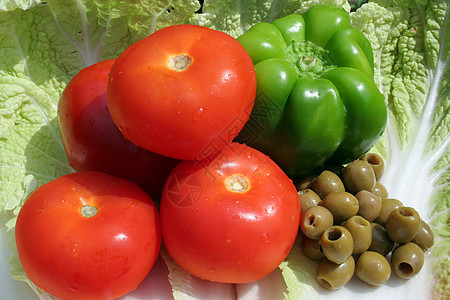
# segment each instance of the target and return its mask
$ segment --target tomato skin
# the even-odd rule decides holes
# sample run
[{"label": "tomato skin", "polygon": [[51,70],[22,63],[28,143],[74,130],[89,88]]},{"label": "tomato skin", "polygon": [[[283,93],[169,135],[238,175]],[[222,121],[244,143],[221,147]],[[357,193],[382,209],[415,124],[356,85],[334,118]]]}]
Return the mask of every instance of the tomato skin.
[{"label": "tomato skin", "polygon": [[[300,220],[300,205],[297,192],[292,182],[269,157],[254,149],[244,145],[233,143],[222,150],[215,158],[208,162],[183,161],[178,164],[169,176],[163,191],[160,208],[162,233],[166,248],[176,262],[187,271],[203,279],[214,281],[232,283],[242,283],[257,280],[267,275],[278,267],[288,254],[296,238]],[[224,186],[225,179],[234,174],[240,174],[246,177],[250,184],[248,191],[240,193],[231,191]]]},{"label": "tomato skin", "polygon": [[[248,119],[253,106],[256,90],[256,78],[251,59],[243,47],[233,38],[225,33],[200,26],[183,24],[166,27],[127,48],[118,58],[112,68],[108,85],[108,104],[113,119],[126,138],[144,149],[167,156],[185,160],[199,160],[219,150],[233,140]],[[189,56],[192,60],[188,68],[183,71],[175,70],[168,66],[171,59],[181,55]]]},{"label": "tomato skin", "polygon": [[[105,173],[90,171],[67,174],[39,187],[27,200],[19,212],[15,230],[16,242],[19,259],[27,275],[38,287],[61,299],[114,299],[134,289],[146,276],[154,264],[159,252],[161,241],[161,235],[158,210],[150,197],[134,183]],[[99,210],[93,217],[84,217],[80,212],[82,205],[93,205]]]},{"label": "tomato skin", "polygon": [[61,95],[58,106],[58,121],[66,154],[70,165],[77,171],[85,171],[89,170],[100,171],[125,178],[136,182],[154,197],[160,197],[165,180],[178,160],[166,157],[150,152],[138,147],[125,139],[113,121],[109,112],[106,95],[108,76],[115,59],[103,61],[81,70],[69,83]]}]

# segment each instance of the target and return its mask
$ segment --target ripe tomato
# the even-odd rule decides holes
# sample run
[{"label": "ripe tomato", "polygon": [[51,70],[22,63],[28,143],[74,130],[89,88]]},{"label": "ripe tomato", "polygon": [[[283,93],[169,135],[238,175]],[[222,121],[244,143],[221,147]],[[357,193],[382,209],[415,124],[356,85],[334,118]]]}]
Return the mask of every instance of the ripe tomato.
[{"label": "ripe tomato", "polygon": [[21,209],[18,216],[15,231],[16,242],[19,259],[29,279],[43,290],[61,299],[111,299],[116,298],[134,289],[146,276],[154,264],[159,252],[161,241],[161,235],[158,210],[149,195],[134,183],[105,173],[89,171],[68,174],[58,178],[38,188],[27,200]]},{"label": "ripe tomato", "polygon": [[253,106],[256,90],[256,76],[251,59],[243,47],[233,38],[225,33],[200,26],[183,24],[166,27],[127,48],[118,58],[111,70],[108,86],[108,104],[113,119],[126,138],[144,149],[167,156],[185,160],[200,159],[214,153],[233,140],[248,119]]},{"label": "ripe tomato", "polygon": [[160,196],[165,179],[178,161],[174,159],[166,157],[141,149],[125,139],[113,121],[108,109],[106,95],[108,77],[111,67],[115,60],[111,59],[97,63],[80,71],[69,83],[61,95],[58,107],[58,119],[65,151],[70,165],[77,171],[93,170],[106,172],[110,174],[122,177],[136,182],[154,197]]},{"label": "ripe tomato", "polygon": [[257,280],[267,275],[278,267],[288,254],[297,235],[300,219],[300,205],[297,192],[292,182],[269,157],[254,149],[244,145],[232,143],[208,161],[184,161],[177,165],[169,176],[163,190],[160,209],[163,238],[168,251],[176,262],[187,271],[203,279],[214,281],[232,283],[242,283]]}]

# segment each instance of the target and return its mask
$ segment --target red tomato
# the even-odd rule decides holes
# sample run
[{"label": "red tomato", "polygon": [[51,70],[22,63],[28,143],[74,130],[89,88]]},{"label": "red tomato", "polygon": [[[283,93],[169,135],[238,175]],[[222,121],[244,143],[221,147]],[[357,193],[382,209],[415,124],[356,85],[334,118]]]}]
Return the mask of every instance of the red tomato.
[{"label": "red tomato", "polygon": [[234,38],[222,32],[195,25],[176,25],[167,27],[132,45],[120,55],[112,68],[108,85],[108,104],[113,119],[126,138],[144,149],[167,156],[185,160],[200,159],[214,153],[233,140],[248,119],[253,106],[256,90],[256,77],[251,59],[245,50]]},{"label": "red tomato", "polygon": [[275,270],[288,254],[297,235],[300,219],[300,205],[297,192],[292,182],[269,157],[254,149],[244,145],[232,143],[215,157],[203,162],[184,161],[175,167],[165,184],[161,200],[161,225],[164,242],[168,251],[176,262],[187,271],[203,279],[220,282],[235,283],[249,282],[260,279]]},{"label": "red tomato", "polygon": [[105,172],[131,180],[139,184],[154,197],[160,196],[165,179],[178,161],[174,159],[166,157],[141,149],[125,139],[113,121],[108,109],[106,95],[108,76],[114,60],[106,60],[93,65],[82,70],[71,80],[61,95],[58,107],[58,118],[65,150],[70,165],[77,171],[93,170]]},{"label": "red tomato", "polygon": [[161,241],[161,235],[158,210],[149,195],[134,183],[105,173],[90,171],[67,174],[39,187],[27,200],[21,209],[17,221],[15,231],[16,242],[19,259],[29,279],[43,290],[61,299],[113,299],[125,294],[134,289],[146,276],[154,264],[159,252]]}]

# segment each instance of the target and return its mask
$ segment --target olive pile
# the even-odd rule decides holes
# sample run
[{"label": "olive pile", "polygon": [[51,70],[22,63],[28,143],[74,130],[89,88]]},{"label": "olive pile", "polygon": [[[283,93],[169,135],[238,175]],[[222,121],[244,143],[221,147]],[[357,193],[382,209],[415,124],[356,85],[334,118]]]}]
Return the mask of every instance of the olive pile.
[{"label": "olive pile", "polygon": [[380,156],[370,153],[335,171],[325,170],[319,176],[302,179],[297,185],[302,211],[300,226],[302,237],[302,250],[305,255],[314,260],[319,260],[316,278],[322,286],[330,290],[338,289],[348,283],[354,274],[362,281],[372,286],[381,286],[390,278],[392,270],[400,278],[409,279],[420,271],[424,262],[424,254],[434,243],[433,233],[428,224],[422,220],[414,208],[404,206],[401,201],[388,197],[388,191],[379,181],[384,171],[384,163]]}]

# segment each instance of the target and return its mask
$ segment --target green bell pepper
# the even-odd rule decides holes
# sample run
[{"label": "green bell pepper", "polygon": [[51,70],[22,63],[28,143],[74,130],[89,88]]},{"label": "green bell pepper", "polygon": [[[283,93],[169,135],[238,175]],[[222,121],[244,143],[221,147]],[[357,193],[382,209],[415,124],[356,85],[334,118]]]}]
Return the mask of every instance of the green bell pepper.
[{"label": "green bell pepper", "polygon": [[257,81],[257,93],[254,106],[250,118],[236,140],[247,144],[269,155],[290,176],[294,179],[322,169],[327,165],[344,164],[360,157],[370,149],[383,133],[387,119],[387,111],[383,96],[373,81],[373,51],[367,38],[358,30],[352,27],[348,13],[341,7],[325,5],[316,5],[302,15],[292,14],[276,20],[271,23],[259,22],[238,38],[251,57],[255,66]]}]

